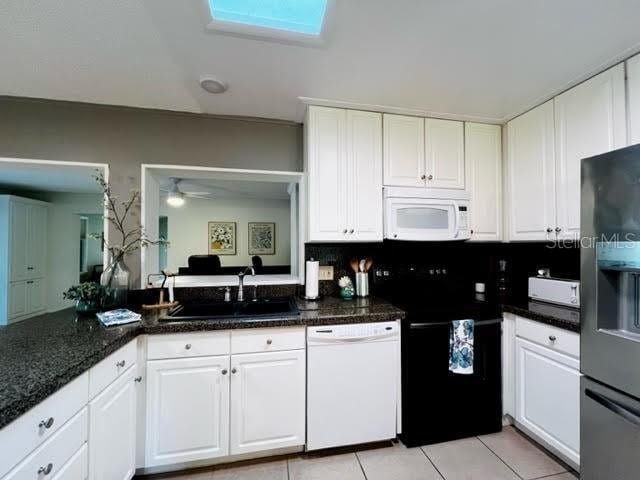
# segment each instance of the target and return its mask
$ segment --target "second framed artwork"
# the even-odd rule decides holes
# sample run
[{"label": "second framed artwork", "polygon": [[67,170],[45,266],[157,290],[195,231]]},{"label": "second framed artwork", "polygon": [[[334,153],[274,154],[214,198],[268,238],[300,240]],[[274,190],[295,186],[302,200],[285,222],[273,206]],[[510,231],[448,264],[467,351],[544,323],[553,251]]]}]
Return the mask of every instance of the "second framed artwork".
[{"label": "second framed artwork", "polygon": [[275,223],[269,222],[248,222],[248,255],[275,255]]}]

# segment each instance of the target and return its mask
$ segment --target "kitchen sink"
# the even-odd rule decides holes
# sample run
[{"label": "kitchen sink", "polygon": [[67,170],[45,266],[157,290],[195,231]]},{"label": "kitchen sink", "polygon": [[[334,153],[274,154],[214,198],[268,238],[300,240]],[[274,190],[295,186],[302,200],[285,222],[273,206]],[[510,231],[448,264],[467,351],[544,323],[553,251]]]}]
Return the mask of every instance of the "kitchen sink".
[{"label": "kitchen sink", "polygon": [[300,315],[294,297],[286,297],[284,298],[265,298],[238,302],[208,301],[209,300],[189,302],[179,305],[168,312],[161,320],[165,321],[235,319],[251,318],[288,317]]}]

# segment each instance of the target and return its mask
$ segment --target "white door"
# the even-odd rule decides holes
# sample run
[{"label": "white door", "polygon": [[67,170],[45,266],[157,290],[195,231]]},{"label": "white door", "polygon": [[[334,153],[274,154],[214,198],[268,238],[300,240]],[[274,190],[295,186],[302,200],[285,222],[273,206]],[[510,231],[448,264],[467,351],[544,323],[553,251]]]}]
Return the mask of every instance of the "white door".
[{"label": "white door", "polygon": [[425,156],[426,166],[425,170],[427,187],[438,188],[463,189],[465,185],[464,150],[464,122],[426,118],[425,123]]},{"label": "white door", "polygon": [[8,318],[9,324],[12,319],[26,315],[29,313],[28,295],[28,286],[26,281],[19,282],[11,282],[9,285],[8,308]]},{"label": "white door", "polygon": [[230,435],[231,455],[301,445],[305,445],[305,350],[293,350],[289,351],[233,355],[231,363],[232,368],[231,385],[231,431]]},{"label": "white door", "polygon": [[28,212],[27,234],[26,241],[28,250],[27,263],[27,269],[29,274],[29,278],[36,278],[43,277],[46,272],[46,258],[47,240],[46,236],[47,228],[47,207],[39,205],[28,205]]},{"label": "white door", "polygon": [[507,125],[508,154],[507,159],[507,180],[508,240],[542,240],[555,239],[556,213],[554,135],[554,115],[553,100],[542,105],[510,121]]},{"label": "white door", "polygon": [[129,370],[97,396],[89,404],[90,423],[89,428],[89,479],[94,480],[127,480],[132,478],[135,472],[136,446],[136,384],[134,380],[136,368],[130,366]]},{"label": "white door", "polygon": [[580,464],[580,383],[579,360],[562,354],[520,338],[516,338],[516,421],[536,436],[576,464]]},{"label": "white door", "polygon": [[346,156],[348,168],[348,220],[347,224],[349,240],[364,241],[382,241],[383,237],[382,164],[382,115],[377,113],[348,110],[346,114]]},{"label": "white door", "polygon": [[147,362],[147,415],[146,458],[145,463],[147,467],[201,460],[229,455],[229,355],[161,360],[152,360]]},{"label": "white door", "polygon": [[31,314],[42,312],[46,309],[46,282],[41,278],[37,279],[26,281],[27,285],[28,303],[28,313]]},{"label": "white door", "polygon": [[581,159],[624,147],[626,143],[625,80],[624,65],[620,64],[602,73],[558,96],[554,99],[555,117],[556,162],[557,220],[555,228],[559,238],[576,239],[580,238],[580,211]]},{"label": "white door", "polygon": [[628,145],[634,145],[640,143],[640,55],[637,55],[626,61],[627,78],[628,108],[629,129],[628,136]]},{"label": "white door", "polygon": [[10,211],[10,244],[9,248],[10,254],[11,270],[10,281],[19,281],[29,278],[30,270],[28,270],[28,258],[29,254],[28,247],[28,206],[24,203],[11,200],[9,209]]},{"label": "white door", "polygon": [[466,122],[465,127],[465,151],[466,185],[470,193],[471,240],[488,241],[497,241],[502,240],[502,165],[501,126]]},{"label": "white door", "polygon": [[308,186],[308,241],[342,241],[347,239],[347,171],[345,151],[346,111],[342,109],[311,106],[308,108],[305,128],[306,138],[306,155]]},{"label": "white door", "polygon": [[425,124],[423,118],[407,116],[384,114],[383,119],[383,141],[384,185],[395,186],[425,186],[425,157],[424,132]]}]

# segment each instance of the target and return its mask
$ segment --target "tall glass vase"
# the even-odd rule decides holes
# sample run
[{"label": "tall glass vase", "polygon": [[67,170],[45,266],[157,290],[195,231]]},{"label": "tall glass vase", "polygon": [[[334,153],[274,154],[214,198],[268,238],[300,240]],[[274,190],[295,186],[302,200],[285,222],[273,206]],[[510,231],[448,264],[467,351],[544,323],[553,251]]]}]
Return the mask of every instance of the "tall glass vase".
[{"label": "tall glass vase", "polygon": [[131,273],[124,260],[123,255],[117,255],[110,263],[101,275],[100,282],[105,289],[104,299],[102,304],[103,308],[108,309],[123,307],[127,306],[128,295],[130,288],[130,281]]}]

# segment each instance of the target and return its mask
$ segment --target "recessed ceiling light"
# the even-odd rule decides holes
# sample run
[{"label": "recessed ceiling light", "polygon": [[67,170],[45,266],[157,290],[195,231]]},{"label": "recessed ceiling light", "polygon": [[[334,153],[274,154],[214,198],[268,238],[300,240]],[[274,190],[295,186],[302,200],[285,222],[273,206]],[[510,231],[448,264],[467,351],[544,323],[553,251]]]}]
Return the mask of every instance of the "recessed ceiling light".
[{"label": "recessed ceiling light", "polygon": [[207,92],[217,94],[225,92],[228,88],[228,84],[225,82],[220,80],[215,77],[211,76],[204,76],[200,78],[200,84],[203,89]]}]

